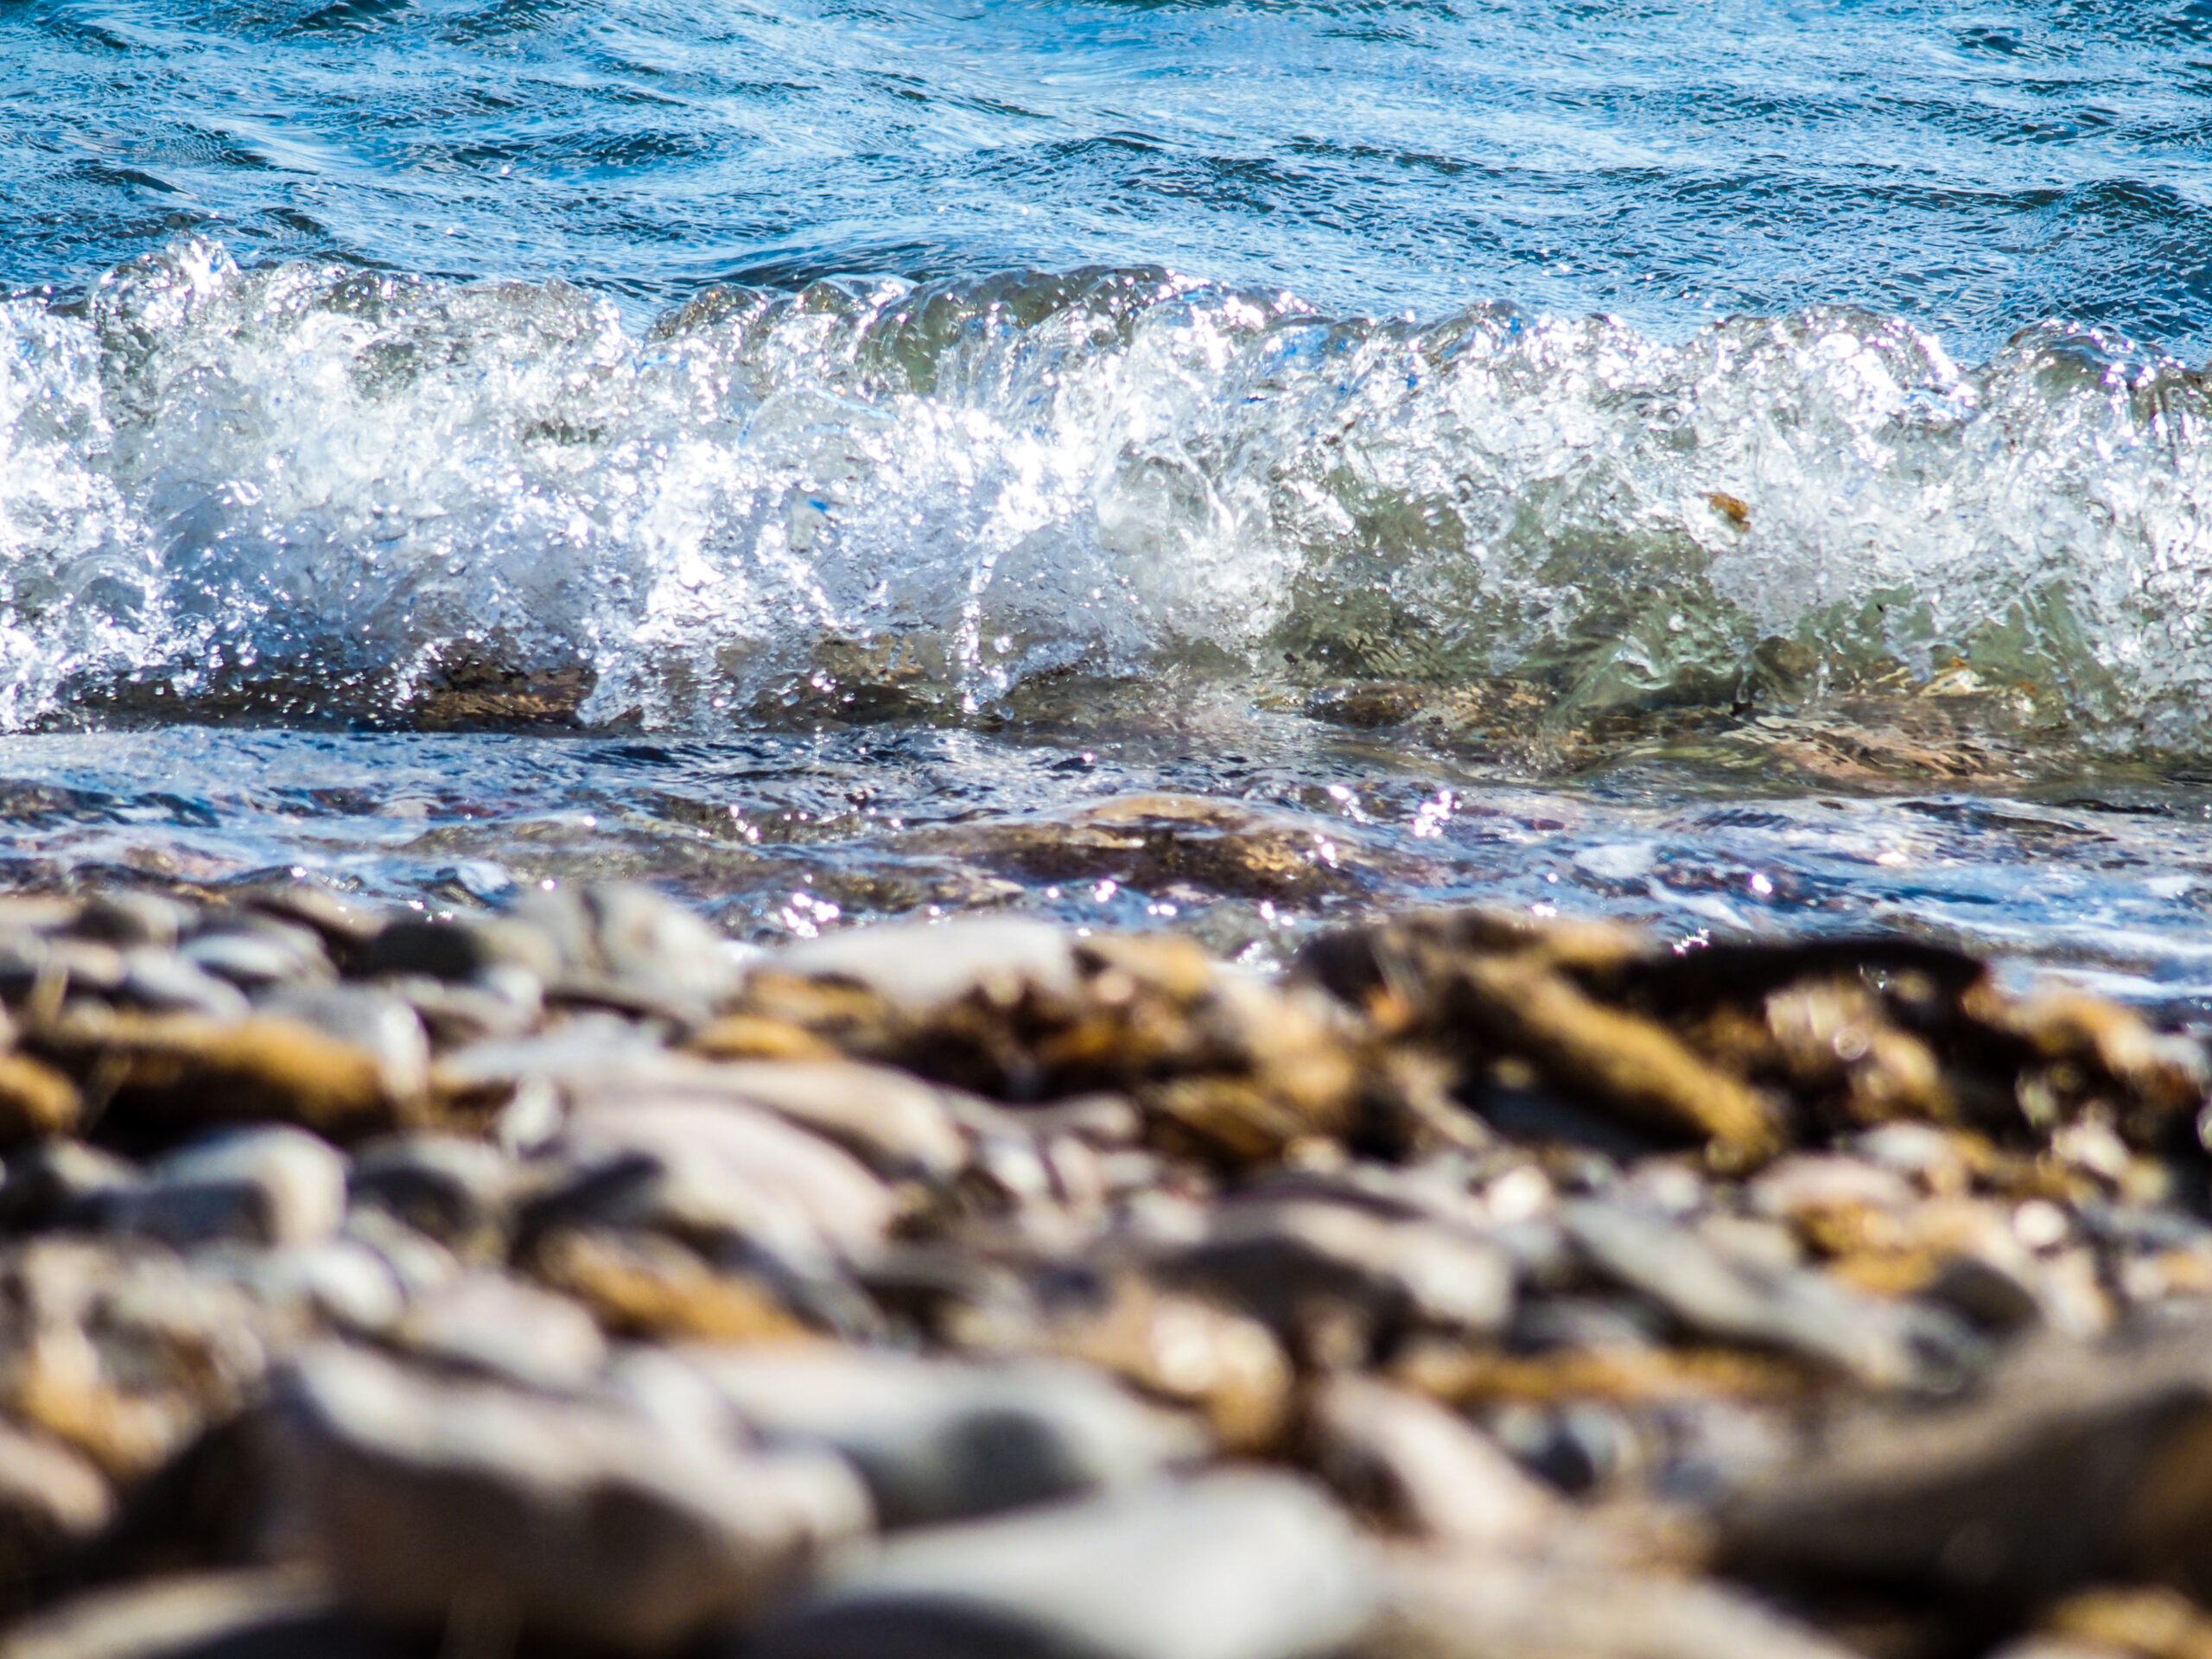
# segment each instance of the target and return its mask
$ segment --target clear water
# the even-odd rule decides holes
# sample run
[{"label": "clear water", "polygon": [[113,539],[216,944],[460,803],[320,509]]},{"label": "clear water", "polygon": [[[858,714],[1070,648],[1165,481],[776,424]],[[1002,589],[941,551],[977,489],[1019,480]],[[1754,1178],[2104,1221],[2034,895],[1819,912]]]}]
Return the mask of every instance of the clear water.
[{"label": "clear water", "polygon": [[749,936],[976,903],[1192,927],[1265,957],[1315,918],[1383,904],[1484,897],[1647,916],[1676,934],[1901,926],[2057,963],[2169,1005],[2197,995],[2204,775],[2212,771],[2212,394],[2193,365],[2212,349],[2212,4],[1588,3],[874,4],[414,0],[46,0],[0,10],[0,858],[18,886],[113,878],[215,887],[289,869],[425,904],[493,903],[515,883],[620,872],[682,887]]}]

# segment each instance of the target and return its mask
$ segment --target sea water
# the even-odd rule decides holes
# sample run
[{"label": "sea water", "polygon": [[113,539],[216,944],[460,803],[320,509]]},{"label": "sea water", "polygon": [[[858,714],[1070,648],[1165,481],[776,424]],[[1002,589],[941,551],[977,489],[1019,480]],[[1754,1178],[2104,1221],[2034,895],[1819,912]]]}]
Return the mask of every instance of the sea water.
[{"label": "sea water", "polygon": [[2201,919],[2212,887],[2212,11],[2209,0],[1980,5],[1880,0],[841,3],[837,0],[28,0],[0,20],[0,881],[40,888],[115,880],[209,891],[294,875],[435,909],[496,904],[524,884],[631,876],[683,892],[749,938],[983,905],[1190,930],[1264,964],[1319,920],[1403,903],[1483,901],[1636,916],[1676,940],[1872,926],[1959,940],[2187,1014],[2211,986]]}]

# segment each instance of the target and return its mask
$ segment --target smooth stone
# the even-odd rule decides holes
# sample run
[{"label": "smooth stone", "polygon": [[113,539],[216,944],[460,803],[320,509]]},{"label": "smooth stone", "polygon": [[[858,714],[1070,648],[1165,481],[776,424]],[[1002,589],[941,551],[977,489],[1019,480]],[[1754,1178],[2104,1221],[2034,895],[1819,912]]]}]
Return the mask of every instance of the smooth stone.
[{"label": "smooth stone", "polygon": [[1308,1410],[1306,1433],[1313,1467],[1350,1507],[1397,1530],[1466,1546],[1497,1550],[1530,1548],[1560,1525],[1566,1510],[1557,1497],[1528,1476],[1508,1453],[1465,1419],[1433,1402],[1365,1376],[1345,1374],[1324,1378],[1315,1388]]},{"label": "smooth stone", "polygon": [[596,1323],[584,1308],[569,1299],[495,1273],[470,1272],[417,1300],[399,1320],[391,1338],[397,1344],[416,1356],[443,1365],[550,1391],[582,1389],[604,1368],[609,1351]]},{"label": "smooth stone", "polygon": [[[621,982],[677,1003],[709,1005],[734,990],[741,976],[738,960],[726,939],[701,917],[651,888],[633,884],[603,884],[591,887],[582,895],[591,916],[592,965]],[[516,906],[516,914],[528,916],[537,901],[551,895],[526,895]]]},{"label": "smooth stone", "polygon": [[752,1240],[781,1255],[795,1258],[849,1257],[880,1243],[897,1211],[891,1190],[842,1149],[764,1110],[731,1103],[639,1098],[588,1101],[572,1112],[546,1154],[575,1172],[570,1183],[539,1208],[548,1217],[574,1214],[612,1224],[658,1226],[688,1234]]},{"label": "smooth stone", "polygon": [[1853,1651],[1718,1584],[1610,1567],[1569,1566],[1455,1553],[1393,1560],[1385,1574],[1384,1611],[1353,1649],[1351,1659],[1859,1659]]},{"label": "smooth stone", "polygon": [[407,1304],[406,1287],[385,1258],[370,1247],[341,1236],[310,1244],[273,1249],[219,1246],[194,1252],[193,1271],[202,1276],[227,1279],[273,1312],[289,1313],[305,1322],[364,1333],[385,1331],[400,1317]]},{"label": "smooth stone", "polygon": [[345,1213],[346,1166],[342,1155],[309,1132],[283,1124],[219,1132],[185,1147],[152,1166],[143,1185],[115,1193],[103,1206],[110,1226],[121,1232],[158,1240],[181,1248],[226,1240],[273,1246],[310,1243],[334,1234]]},{"label": "smooth stone", "polygon": [[219,1021],[243,1020],[252,1009],[249,999],[236,985],[206,971],[188,959],[163,950],[140,947],[125,952],[125,976],[115,994],[117,1001],[153,1011],[190,1013]]},{"label": "smooth stone", "polygon": [[686,1355],[742,1420],[772,1440],[827,1444],[850,1459],[868,1480],[882,1525],[902,1527],[965,1517],[1135,1482],[1204,1451],[1203,1441],[1181,1422],[1141,1402],[1088,1367],[1039,1360],[981,1367],[883,1351],[843,1348],[796,1351],[691,1350]]},{"label": "smooth stone", "polygon": [[938,924],[903,923],[840,931],[787,945],[760,961],[759,968],[805,978],[834,979],[860,985],[903,1009],[921,1011],[942,1006],[975,991],[1009,1001],[1032,985],[1056,996],[1072,999],[1079,990],[1073,941],[1064,931],[1050,924],[1021,916],[963,916]]},{"label": "smooth stone", "polygon": [[486,970],[470,982],[443,981],[424,976],[386,976],[381,985],[412,1008],[438,1048],[457,1048],[481,1041],[518,1038],[535,1029],[545,1015],[543,987],[535,976],[518,967],[499,967]]},{"label": "smooth stone", "polygon": [[370,1143],[355,1153],[348,1188],[352,1206],[381,1208],[417,1230],[462,1254],[482,1255],[498,1249],[505,1237],[522,1171],[496,1146],[453,1135],[422,1132]]},{"label": "smooth stone", "polygon": [[563,969],[563,954],[556,941],[527,922],[504,916],[435,920],[401,916],[391,920],[355,950],[351,971],[361,978],[419,974],[442,980],[467,981],[498,966],[512,965],[526,969],[542,981],[556,977]]},{"label": "smooth stone", "polygon": [[256,925],[201,931],[186,943],[179,951],[181,957],[203,972],[251,993],[278,984],[327,981],[334,972],[319,937],[308,929],[264,920]]},{"label": "smooth stone", "polygon": [[944,1181],[957,1174],[968,1160],[968,1145],[938,1090],[906,1072],[846,1061],[769,1061],[682,1065],[681,1057],[671,1056],[664,1074],[650,1070],[632,1086],[609,1077],[572,1090],[572,1106],[587,1109],[588,1102],[608,1100],[632,1090],[657,1098],[734,1099],[759,1107],[844,1147],[883,1176]]},{"label": "smooth stone", "polygon": [[1978,1340],[1962,1322],[1938,1309],[1921,1304],[1882,1302],[1859,1296],[1821,1274],[1807,1270],[1775,1271],[1724,1254],[1690,1230],[1624,1206],[1586,1200],[1565,1206],[1561,1216],[1569,1236],[1590,1266],[1603,1275],[1657,1302],[1683,1325],[1710,1338],[1785,1351],[1875,1386],[1948,1387],[1958,1383],[1980,1358]]},{"label": "smooth stone", "polygon": [[374,1617],[435,1624],[469,1607],[502,1611],[523,1633],[637,1653],[660,1651],[754,1611],[802,1576],[823,1545],[865,1529],[869,1513],[864,1489],[848,1465],[830,1454],[751,1452],[670,1432],[650,1419],[603,1404],[546,1398],[496,1386],[436,1381],[359,1350],[320,1347],[300,1358],[277,1408],[307,1541],[346,1603]]},{"label": "smooth stone", "polygon": [[146,1582],[102,1587],[41,1612],[9,1634],[4,1650],[8,1659],[419,1659],[413,1643],[350,1618],[333,1606],[328,1591],[312,1573],[281,1566],[162,1577]]},{"label": "smooth stone", "polygon": [[666,1052],[657,1033],[613,1014],[594,1013],[571,1017],[551,1030],[510,1038],[486,1037],[438,1056],[432,1076],[437,1093],[449,1098],[499,1103],[529,1084],[541,1084],[557,1088],[582,1084],[637,1065],[650,1067],[662,1064]]},{"label": "smooth stone", "polygon": [[158,1014],[72,1001],[42,1033],[42,1042],[89,1071],[97,1066],[115,1088],[109,1114],[143,1129],[197,1127],[213,1122],[270,1119],[302,1123],[337,1138],[347,1138],[403,1122],[418,1103],[394,1090],[384,1057],[300,1020],[263,1014],[230,1023],[188,1014]]},{"label": "smooth stone", "polygon": [[1819,1211],[1865,1207],[1887,1211],[1903,1210],[1919,1200],[1908,1178],[1894,1167],[1873,1160],[1832,1154],[1796,1154],[1775,1161],[1745,1185],[1745,1197],[1756,1214],[1786,1219]]},{"label": "smooth stone", "polygon": [[1233,1204],[1215,1213],[1204,1241],[1158,1260],[1154,1271],[1165,1283],[1224,1298],[1294,1342],[1313,1336],[1306,1328],[1324,1307],[1353,1320],[1362,1338],[1410,1322],[1459,1333],[1494,1334],[1505,1326],[1513,1308],[1513,1272],[1506,1254],[1483,1238],[1430,1222],[1384,1219],[1351,1205],[1295,1202]]},{"label": "smooth stone", "polygon": [[76,938],[120,946],[149,946],[162,950],[173,949],[195,920],[192,909],[180,901],[158,894],[118,890],[102,893],[87,901],[67,929]]},{"label": "smooth stone", "polygon": [[1371,1562],[1357,1535],[1337,1510],[1306,1484],[1279,1475],[1235,1471],[1181,1484],[1159,1483],[1103,1497],[903,1535],[840,1569],[743,1646],[744,1659],[851,1659],[864,1654],[908,1659],[1314,1659],[1338,1652],[1366,1626],[1374,1606]]},{"label": "smooth stone", "polygon": [[2095,1348],[2048,1338],[2017,1347],[1970,1398],[1940,1410],[1866,1412],[1834,1425],[1821,1453],[1748,1484],[1719,1509],[1722,1555],[1728,1570],[1752,1580],[1896,1589],[2001,1608],[2037,1606],[2075,1586],[2099,1582],[2165,1582],[2212,1601],[2212,1321],[2201,1313],[2143,1328]]},{"label": "smooth stone", "polygon": [[424,1095],[429,1082],[430,1052],[422,1020],[404,1000],[381,988],[347,984],[284,985],[263,999],[259,1009],[317,1030],[372,1058],[386,1098],[410,1103]]},{"label": "smooth stone", "polygon": [[350,1208],[340,1236],[372,1252],[385,1265],[410,1303],[455,1281],[465,1269],[451,1250],[384,1210]]}]

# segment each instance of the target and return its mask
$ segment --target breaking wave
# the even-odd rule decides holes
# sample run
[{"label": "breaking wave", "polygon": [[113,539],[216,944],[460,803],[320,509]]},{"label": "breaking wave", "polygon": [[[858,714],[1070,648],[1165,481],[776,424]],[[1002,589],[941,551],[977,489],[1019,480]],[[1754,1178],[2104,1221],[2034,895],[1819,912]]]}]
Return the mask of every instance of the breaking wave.
[{"label": "breaking wave", "polygon": [[1320,316],[1288,296],[1205,286],[1147,269],[930,283],[836,279],[792,292],[717,289],[639,333],[608,302],[563,284],[460,286],[329,264],[240,270],[215,244],[194,240],[112,272],[77,303],[22,298],[0,308],[0,722],[16,728],[134,711],[243,709],[401,721],[481,714],[709,730],[786,711],[988,713],[1049,682],[1196,677],[1295,698],[1324,685],[1522,683],[1555,710],[1813,703],[1869,690],[1976,697],[2022,725],[2118,750],[2212,747],[2212,405],[2202,375],[2100,333],[2038,326],[1970,370],[1904,323],[1844,308],[1725,323],[1670,344],[1605,320],[1550,321],[1493,305],[1426,324]]}]

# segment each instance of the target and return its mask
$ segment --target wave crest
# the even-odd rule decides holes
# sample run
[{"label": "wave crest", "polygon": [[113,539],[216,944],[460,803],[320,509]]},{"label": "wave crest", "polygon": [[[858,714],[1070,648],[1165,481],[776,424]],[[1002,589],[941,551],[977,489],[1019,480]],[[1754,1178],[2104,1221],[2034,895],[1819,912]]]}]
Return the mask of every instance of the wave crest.
[{"label": "wave crest", "polygon": [[1440,688],[1506,678],[1559,718],[1673,705],[1809,704],[1878,689],[1972,695],[2018,723],[2116,748],[2202,749],[2212,739],[2212,528],[2207,390],[2200,374],[2095,332],[2036,327],[1970,371],[1902,322],[1840,308],[1726,323],[1668,344],[1605,320],[1551,321],[1485,306],[1428,325],[1323,317],[1287,296],[1226,290],[1143,269],[929,284],[838,279],[792,293],[719,289],[636,333],[607,302],[563,284],[458,286],[329,265],[238,270],[216,245],[195,240],[110,274],[81,304],[0,306],[0,722],[21,728],[92,705],[431,718],[508,714],[704,729],[767,713],[989,712],[1056,678],[1225,677],[1275,699],[1370,683]]}]

